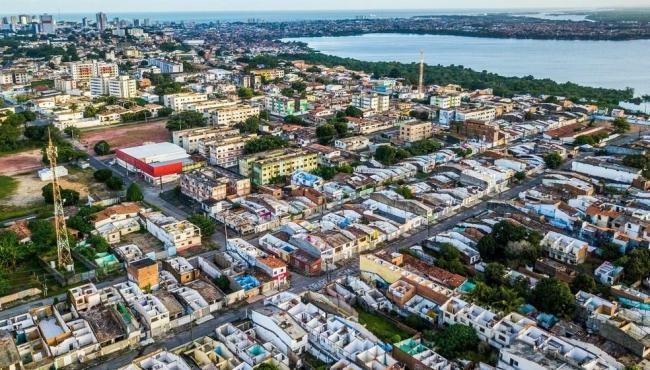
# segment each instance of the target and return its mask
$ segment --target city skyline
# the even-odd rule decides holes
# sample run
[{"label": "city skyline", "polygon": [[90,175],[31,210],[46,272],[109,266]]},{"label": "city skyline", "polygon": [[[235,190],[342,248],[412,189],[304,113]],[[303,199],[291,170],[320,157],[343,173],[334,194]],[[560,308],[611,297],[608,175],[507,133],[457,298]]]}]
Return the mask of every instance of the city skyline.
[{"label": "city skyline", "polygon": [[[511,0],[496,0],[488,4],[478,0],[464,0],[454,3],[450,7],[447,2],[440,1],[408,0],[400,2],[398,7],[392,0],[380,0],[369,2],[367,7],[341,0],[332,0],[325,6],[320,2],[311,1],[300,4],[286,0],[275,0],[271,6],[268,1],[252,0],[244,4],[238,4],[234,6],[225,1],[193,0],[185,3],[180,8],[177,1],[163,0],[156,3],[154,12],[193,11],[272,11],[339,10],[362,10],[374,9],[378,10],[419,9],[435,10],[458,9],[549,9],[553,8],[562,9],[587,9],[607,7],[647,7],[648,2],[640,0],[623,0],[619,1],[605,0],[570,0],[528,1],[524,4]],[[51,1],[44,5],[41,1],[28,0],[10,4],[4,4],[2,14],[19,13],[84,13],[100,11],[107,12],[139,12],[152,10],[149,4],[139,4],[124,0],[111,1],[109,5],[104,1],[91,0],[81,3],[77,0],[65,0]]]}]

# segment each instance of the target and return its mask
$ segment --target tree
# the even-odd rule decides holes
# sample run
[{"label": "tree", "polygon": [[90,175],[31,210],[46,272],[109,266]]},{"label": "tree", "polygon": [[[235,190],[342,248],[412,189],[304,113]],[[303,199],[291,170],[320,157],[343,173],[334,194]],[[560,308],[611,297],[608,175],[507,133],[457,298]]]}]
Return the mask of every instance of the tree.
[{"label": "tree", "polygon": [[243,122],[236,125],[236,129],[237,127],[239,129],[241,133],[257,133],[259,129],[259,118],[254,116],[250,117]]},{"label": "tree", "polygon": [[448,359],[454,359],[466,352],[476,350],[480,341],[480,340],[473,328],[459,324],[454,324],[445,328],[435,338],[436,349],[439,354]]},{"label": "tree", "polygon": [[612,126],[615,128],[615,132],[618,133],[624,133],[630,130],[630,124],[625,117],[618,117],[612,122]]},{"label": "tree", "polygon": [[487,265],[484,272],[484,276],[486,284],[493,286],[500,286],[506,284],[506,270],[505,266],[497,262],[493,262],[488,264]]},{"label": "tree", "polygon": [[252,154],[264,151],[286,147],[288,146],[288,142],[280,137],[274,136],[262,136],[256,139],[248,141],[244,146],[244,154]]},{"label": "tree", "polygon": [[548,167],[552,169],[557,169],[562,164],[563,160],[561,156],[556,152],[555,152],[547,154],[544,158],[544,161],[547,166]]},{"label": "tree", "polygon": [[98,253],[104,253],[108,251],[109,249],[109,244],[104,237],[103,237],[99,235],[92,235],[86,239],[86,243],[90,244],[97,254]]},{"label": "tree", "polygon": [[93,177],[99,182],[105,183],[105,182],[113,176],[113,174],[112,170],[108,169],[98,169],[100,170],[96,170],[93,174]]},{"label": "tree", "polygon": [[354,117],[359,118],[363,117],[363,111],[360,109],[354,106],[348,106],[345,111],[345,114],[350,117]]},{"label": "tree", "polygon": [[575,307],[575,297],[566,283],[560,281],[555,278],[544,278],[537,283],[532,292],[531,297],[531,302],[535,307],[544,312],[547,312],[559,316],[563,316],[572,314]]},{"label": "tree", "polygon": [[96,155],[102,156],[110,154],[111,150],[111,148],[109,144],[105,140],[101,140],[96,143],[93,148],[94,151]]},{"label": "tree", "polygon": [[610,261],[614,261],[618,259],[624,255],[621,251],[621,246],[618,245],[609,241],[601,243],[599,247],[600,257],[606,260]]},{"label": "tree", "polygon": [[496,258],[499,253],[497,244],[494,238],[491,234],[487,234],[481,238],[477,244],[477,248],[480,254],[481,258],[487,261],[491,261],[496,259]]},{"label": "tree", "polygon": [[583,291],[591,293],[591,292],[595,292],[597,286],[594,278],[590,275],[583,273],[581,273],[572,281],[570,286],[572,291],[575,295],[578,291]]},{"label": "tree", "polygon": [[144,200],[144,197],[139,186],[134,182],[127,188],[126,197],[127,201],[132,202],[139,202]]},{"label": "tree", "polygon": [[89,118],[97,116],[98,110],[95,106],[91,105],[89,105],[85,107],[84,110],[83,114],[84,118]]},{"label": "tree", "polygon": [[650,160],[646,156],[642,155],[628,155],[623,158],[622,163],[626,166],[635,168],[640,169],[646,169],[648,168],[650,164]]},{"label": "tree", "polygon": [[240,88],[237,91],[238,96],[242,99],[250,99],[254,96],[254,92],[253,89],[244,87]]},{"label": "tree", "polygon": [[29,222],[28,227],[31,233],[31,239],[33,244],[40,250],[47,250],[48,247],[55,246],[57,242],[55,229],[53,223],[47,220],[34,220]]},{"label": "tree", "polygon": [[396,159],[397,150],[391,145],[381,145],[375,150],[374,158],[381,163],[385,165],[390,165],[395,163]]},{"label": "tree", "polygon": [[179,113],[172,116],[168,121],[166,126],[168,130],[174,131],[192,128],[197,127],[202,127],[206,126],[206,119],[202,113],[194,111],[184,111]]},{"label": "tree", "polygon": [[21,255],[21,247],[17,235],[12,231],[5,230],[0,232],[0,265],[6,268],[10,267],[15,268],[17,262]]},{"label": "tree", "polygon": [[68,227],[79,231],[80,232],[85,234],[89,234],[93,229],[92,225],[86,220],[78,214],[73,216],[69,217],[66,223]]},{"label": "tree", "polygon": [[616,264],[624,267],[624,281],[631,284],[647,277],[650,275],[650,250],[646,249],[634,249],[626,255],[620,258],[616,262]]},{"label": "tree", "polygon": [[515,179],[518,181],[523,181],[526,177],[526,173],[522,171],[520,171],[515,173]]},{"label": "tree", "polygon": [[[60,188],[60,192],[62,200],[64,206],[69,206],[78,204],[79,198],[79,193],[73,190]],[[54,204],[53,195],[53,188],[51,183],[50,183],[42,187],[42,194],[44,201],[48,204]]]},{"label": "tree", "polygon": [[413,194],[410,188],[406,186],[401,186],[395,189],[395,191],[396,193],[401,195],[406,199],[411,199],[413,198]]},{"label": "tree", "polygon": [[334,141],[337,135],[337,131],[333,125],[329,124],[324,124],[316,127],[316,135],[318,139],[320,144],[327,145]]},{"label": "tree", "polygon": [[348,134],[348,130],[349,128],[347,122],[337,122],[333,124],[339,138],[343,138],[347,136]]},{"label": "tree", "polygon": [[121,177],[114,176],[109,178],[106,182],[106,186],[111,190],[116,191],[122,190],[124,183]]},{"label": "tree", "polygon": [[221,275],[215,279],[215,283],[222,291],[227,292],[230,288],[230,282],[228,278],[228,277],[223,274]]},{"label": "tree", "polygon": [[435,262],[437,266],[453,273],[460,274],[465,274],[465,268],[463,264],[460,259],[460,253],[453,245],[446,243],[440,244],[440,246],[437,258]]},{"label": "tree", "polygon": [[284,117],[284,122],[290,124],[305,125],[305,123],[302,117],[297,116],[293,115],[286,115],[288,116]]},{"label": "tree", "polygon": [[196,226],[201,230],[201,234],[203,238],[209,238],[214,234],[216,230],[216,226],[214,222],[207,216],[202,214],[195,214],[187,220]]}]

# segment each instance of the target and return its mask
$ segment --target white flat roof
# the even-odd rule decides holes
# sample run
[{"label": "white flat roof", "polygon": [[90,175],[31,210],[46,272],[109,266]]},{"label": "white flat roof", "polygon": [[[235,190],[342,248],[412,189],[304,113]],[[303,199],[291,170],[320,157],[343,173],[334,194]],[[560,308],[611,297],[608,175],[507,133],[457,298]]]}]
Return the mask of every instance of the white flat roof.
[{"label": "white flat roof", "polygon": [[119,149],[124,153],[134,158],[141,159],[149,158],[158,156],[175,157],[190,157],[183,148],[172,143],[168,142],[163,142],[159,143],[156,143],[127,148]]}]

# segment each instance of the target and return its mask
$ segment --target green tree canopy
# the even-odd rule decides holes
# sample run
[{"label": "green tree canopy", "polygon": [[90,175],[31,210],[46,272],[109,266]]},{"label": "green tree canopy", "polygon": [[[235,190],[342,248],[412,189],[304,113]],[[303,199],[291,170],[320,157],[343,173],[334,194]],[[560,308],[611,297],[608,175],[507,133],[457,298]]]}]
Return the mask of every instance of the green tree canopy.
[{"label": "green tree canopy", "polygon": [[127,189],[126,197],[128,202],[139,202],[144,200],[144,197],[142,192],[139,186],[134,182],[132,183],[131,183]]},{"label": "green tree canopy", "polygon": [[111,148],[109,144],[105,140],[101,140],[96,143],[93,148],[94,151],[96,155],[102,156],[107,155],[111,153]]},{"label": "green tree canopy", "polygon": [[562,157],[556,152],[552,152],[554,153],[550,153],[545,156],[544,157],[545,164],[551,169],[555,169],[559,168],[563,161]]},{"label": "green tree canopy", "polygon": [[434,339],[437,352],[444,357],[448,359],[455,359],[467,352],[472,351],[477,349],[480,340],[475,331],[471,327],[459,324],[455,324],[447,327],[440,332]]},{"label": "green tree canopy", "polygon": [[537,283],[531,293],[531,303],[537,308],[542,311],[556,315],[561,316],[571,315],[575,308],[575,297],[566,283],[560,281],[555,278],[544,278]]},{"label": "green tree canopy", "polygon": [[193,111],[184,111],[170,117],[167,123],[167,128],[172,131],[182,130],[197,127],[202,127],[206,126],[206,120],[202,113]]},{"label": "green tree canopy", "polygon": [[216,226],[214,222],[207,216],[202,214],[194,214],[187,220],[201,229],[201,234],[203,238],[209,238],[214,234],[216,230]]},{"label": "green tree canopy", "polygon": [[316,135],[318,139],[320,144],[327,145],[333,142],[337,136],[337,130],[333,125],[329,124],[322,124],[316,128]]},{"label": "green tree canopy", "polygon": [[262,136],[256,139],[248,141],[244,146],[244,154],[251,154],[274,149],[282,148],[288,146],[288,142],[280,137],[274,136]]}]

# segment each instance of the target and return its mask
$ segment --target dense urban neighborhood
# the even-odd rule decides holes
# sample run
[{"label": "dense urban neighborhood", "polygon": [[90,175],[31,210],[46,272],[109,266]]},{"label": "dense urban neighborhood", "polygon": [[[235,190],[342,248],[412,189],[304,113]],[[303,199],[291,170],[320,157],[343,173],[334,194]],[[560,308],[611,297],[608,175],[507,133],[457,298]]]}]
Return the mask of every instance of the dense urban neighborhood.
[{"label": "dense urban neighborhood", "polygon": [[647,113],[622,109],[624,100],[649,101],[631,91],[582,86],[526,77],[506,77],[461,67],[427,65],[425,53],[420,63],[365,62],[322,54],[283,38],[384,32],[449,34],[517,38],[616,39],[650,38],[650,22],[606,18],[574,23],[506,15],[461,16],[285,22],[218,22],[206,24],[113,18],[101,12],[80,22],[57,20],[52,14],[0,16],[0,369],[411,370],[551,370],[650,370],[650,123]]}]

